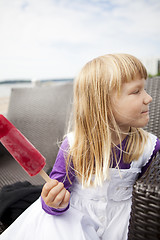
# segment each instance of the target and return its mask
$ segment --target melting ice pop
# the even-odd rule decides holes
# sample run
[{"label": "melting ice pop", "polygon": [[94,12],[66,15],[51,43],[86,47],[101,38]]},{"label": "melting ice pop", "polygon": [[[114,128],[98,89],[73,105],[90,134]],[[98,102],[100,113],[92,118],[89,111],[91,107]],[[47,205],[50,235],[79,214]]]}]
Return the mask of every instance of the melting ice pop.
[{"label": "melting ice pop", "polygon": [[30,176],[34,176],[39,173],[46,180],[44,181],[49,181],[50,179],[48,175],[44,172],[43,168],[45,165],[45,159],[41,154],[29,141],[15,126],[2,115],[0,113],[0,141],[4,146],[10,153],[14,158],[26,171]]}]

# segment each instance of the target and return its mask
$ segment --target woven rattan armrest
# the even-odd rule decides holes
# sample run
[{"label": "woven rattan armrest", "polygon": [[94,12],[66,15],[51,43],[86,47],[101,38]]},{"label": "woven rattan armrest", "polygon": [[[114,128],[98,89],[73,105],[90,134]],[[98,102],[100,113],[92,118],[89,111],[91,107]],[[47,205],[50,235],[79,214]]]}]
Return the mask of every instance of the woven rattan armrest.
[{"label": "woven rattan armrest", "polygon": [[135,184],[133,188],[132,205],[130,221],[129,229],[128,240],[159,240],[160,238],[160,153],[158,153],[154,160],[153,160],[151,165],[146,172]]}]

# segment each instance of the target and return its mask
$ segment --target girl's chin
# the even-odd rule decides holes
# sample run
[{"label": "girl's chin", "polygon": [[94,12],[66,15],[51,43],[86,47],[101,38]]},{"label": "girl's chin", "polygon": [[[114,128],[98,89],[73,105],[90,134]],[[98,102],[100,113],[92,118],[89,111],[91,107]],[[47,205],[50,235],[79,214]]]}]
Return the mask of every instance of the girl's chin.
[{"label": "girl's chin", "polygon": [[149,121],[149,116],[148,118],[144,120],[139,123],[133,124],[131,124],[131,127],[139,128],[143,128],[147,125]]},{"label": "girl's chin", "polygon": [[138,128],[144,128],[146,125],[147,127],[147,125],[149,121],[149,119],[143,123],[140,124],[134,127]]}]

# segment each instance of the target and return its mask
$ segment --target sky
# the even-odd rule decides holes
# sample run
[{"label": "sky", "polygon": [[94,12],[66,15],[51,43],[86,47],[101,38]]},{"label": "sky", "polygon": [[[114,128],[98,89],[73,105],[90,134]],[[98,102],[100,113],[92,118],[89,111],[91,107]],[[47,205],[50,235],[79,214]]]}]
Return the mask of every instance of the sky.
[{"label": "sky", "polygon": [[148,58],[160,58],[160,0],[62,0],[0,0],[0,81],[12,79],[47,79],[74,78],[78,73],[85,63],[96,57],[109,53],[118,53],[123,52],[132,54],[141,59]]}]

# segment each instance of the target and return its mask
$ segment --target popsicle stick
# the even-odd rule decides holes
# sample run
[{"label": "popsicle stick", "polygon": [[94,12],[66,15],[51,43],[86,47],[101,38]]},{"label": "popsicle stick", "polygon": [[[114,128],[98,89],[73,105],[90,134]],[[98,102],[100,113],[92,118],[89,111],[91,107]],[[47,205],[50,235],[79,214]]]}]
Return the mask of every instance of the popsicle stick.
[{"label": "popsicle stick", "polygon": [[51,179],[43,169],[39,172],[39,173],[43,179],[47,182],[51,181]]}]

